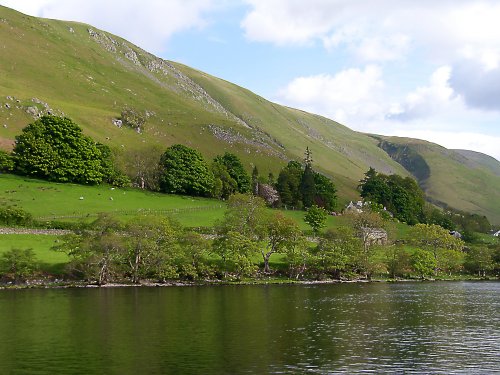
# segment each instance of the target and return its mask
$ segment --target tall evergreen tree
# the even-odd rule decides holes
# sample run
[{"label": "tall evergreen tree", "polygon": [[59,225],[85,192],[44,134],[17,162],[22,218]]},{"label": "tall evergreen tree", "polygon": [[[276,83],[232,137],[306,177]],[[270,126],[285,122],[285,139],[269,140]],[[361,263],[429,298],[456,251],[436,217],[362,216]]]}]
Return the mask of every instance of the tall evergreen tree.
[{"label": "tall evergreen tree", "polygon": [[281,171],[278,177],[277,185],[276,187],[281,199],[282,204],[293,207],[300,207],[302,204],[302,200],[300,187],[303,173],[302,167],[300,163],[296,161],[290,161]]},{"label": "tall evergreen tree", "polygon": [[307,146],[304,160],[305,164],[305,168],[302,175],[300,187],[301,197],[303,205],[306,208],[310,207],[314,204],[314,200],[316,193],[314,177],[314,172],[312,168],[312,156],[311,152]]}]

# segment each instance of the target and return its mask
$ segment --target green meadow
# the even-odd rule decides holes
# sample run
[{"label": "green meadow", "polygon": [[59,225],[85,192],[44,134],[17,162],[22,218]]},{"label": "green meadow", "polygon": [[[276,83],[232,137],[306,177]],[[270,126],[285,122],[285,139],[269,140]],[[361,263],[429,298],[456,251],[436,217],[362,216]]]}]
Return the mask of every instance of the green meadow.
[{"label": "green meadow", "polygon": [[36,258],[40,265],[40,270],[52,274],[58,274],[62,273],[65,264],[68,262],[69,258],[65,253],[53,250],[52,249],[60,240],[60,236],[48,235],[13,234],[2,234],[0,237],[0,256],[4,253],[12,249],[31,249],[34,251]]},{"label": "green meadow", "polygon": [[88,186],[73,184],[54,183],[7,174],[0,174],[0,204],[22,208],[32,214],[38,220],[55,220],[62,221],[84,219],[94,219],[98,213],[106,212],[114,213],[118,216],[131,216],[146,212],[169,215],[177,219],[182,225],[190,227],[212,226],[217,218],[222,217],[225,207],[224,202],[211,199],[154,193],[132,188],[115,188],[106,185]]}]

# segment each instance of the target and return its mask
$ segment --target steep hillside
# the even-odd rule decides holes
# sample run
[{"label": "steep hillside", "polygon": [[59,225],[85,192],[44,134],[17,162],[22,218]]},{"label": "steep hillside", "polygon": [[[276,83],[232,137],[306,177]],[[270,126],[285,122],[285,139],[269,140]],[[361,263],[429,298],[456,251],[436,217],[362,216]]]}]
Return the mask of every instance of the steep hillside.
[{"label": "steep hillside", "polygon": [[486,215],[490,220],[496,223],[500,222],[500,174],[494,172],[500,168],[500,163],[495,159],[479,153],[468,151],[460,151],[450,150],[429,142],[407,138],[374,136],[379,142],[379,146],[387,151],[389,155],[406,167],[416,177],[420,185],[434,202],[441,205],[445,204],[451,207],[474,213]]},{"label": "steep hillside", "polygon": [[[0,60],[0,120],[4,126],[0,130],[0,145],[8,149],[16,135],[40,113],[49,111],[69,116],[82,126],[87,134],[109,145],[125,158],[130,150],[150,149],[153,144],[160,150],[173,143],[183,143],[199,148],[207,158],[227,150],[238,153],[250,171],[252,163],[258,165],[261,173],[276,172],[289,159],[302,159],[306,146],[310,147],[317,166],[321,165],[322,171],[336,179],[342,196],[345,200],[357,197],[355,188],[359,180],[371,164],[385,173],[407,173],[402,167],[393,161],[373,144],[369,138],[325,118],[273,104],[240,87],[183,66],[159,59],[118,37],[84,24],[33,18],[0,6],[0,38],[4,52]],[[131,129],[116,127],[112,122],[127,106],[149,114],[144,131],[139,135]]]},{"label": "steep hillside", "polygon": [[496,175],[500,177],[500,162],[496,159],[488,155],[478,152],[467,150],[456,150],[452,150],[461,155],[466,159],[465,163],[467,163],[470,167],[475,168],[484,168]]},{"label": "steep hillside", "polygon": [[[182,65],[157,58],[123,39],[85,24],[35,18],[27,16],[4,7],[0,8],[0,144],[3,149],[11,149],[15,136],[29,123],[44,113],[64,114],[82,126],[85,133],[108,145],[117,153],[122,164],[138,151],[158,156],[168,145],[181,143],[198,148],[208,159],[227,150],[238,154],[248,170],[257,165],[261,174],[275,173],[290,159],[301,160],[306,146],[312,150],[314,163],[321,171],[335,179],[342,202],[358,197],[356,187],[364,172],[371,166],[382,172],[409,175],[416,172],[397,158],[393,159],[378,145],[379,141],[367,135],[353,131],[329,119],[272,103],[243,88]],[[468,209],[470,205],[455,197],[449,190],[433,184],[434,161],[422,155],[430,169],[431,178],[427,179],[428,192],[432,198],[462,209]],[[148,119],[140,133],[128,127],[115,125],[125,108],[131,108]],[[480,189],[465,177],[480,162],[465,155],[459,156],[471,162],[460,164],[465,172],[456,176],[458,182],[465,190],[464,196],[469,196]],[[500,207],[491,209],[479,203],[473,210],[500,218]],[[489,176],[493,174],[481,167],[479,172]],[[494,192],[483,200],[497,198]]]}]

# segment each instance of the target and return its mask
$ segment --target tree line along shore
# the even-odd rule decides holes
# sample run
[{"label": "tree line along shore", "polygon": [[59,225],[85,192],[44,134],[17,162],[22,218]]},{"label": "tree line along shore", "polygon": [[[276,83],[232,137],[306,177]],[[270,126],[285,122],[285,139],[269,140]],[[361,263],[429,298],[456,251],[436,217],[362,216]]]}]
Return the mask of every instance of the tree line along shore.
[{"label": "tree line along shore", "polygon": [[[229,281],[283,279],[288,280],[335,280],[370,279],[374,277],[419,279],[471,275],[478,277],[497,277],[500,269],[500,244],[494,236],[486,241],[478,233],[492,230],[486,217],[437,208],[427,203],[424,194],[413,179],[396,175],[387,176],[369,168],[359,186],[362,204],[353,211],[345,214],[339,226],[327,227],[327,218],[340,212],[334,181],[315,170],[311,152],[307,147],[303,162],[289,161],[275,178],[272,174],[261,176],[256,165],[248,174],[237,155],[229,153],[217,156],[212,162],[206,162],[198,151],[183,145],[169,146],[159,160],[134,159],[135,167],[122,172],[115,164],[112,151],[83,135],[80,128],[69,119],[52,116],[45,116],[26,127],[18,138],[12,153],[0,152],[0,171],[59,182],[68,182],[92,185],[105,183],[120,186],[134,185],[139,188],[171,194],[210,197],[227,201],[226,213],[212,226],[201,228],[185,227],[171,217],[144,214],[125,220],[113,214],[100,214],[94,221],[57,223],[72,231],[57,239],[52,251],[66,253],[68,261],[56,277],[103,285],[116,282],[138,284],[147,281],[152,282],[220,280]],[[20,283],[39,278],[49,279],[55,277],[41,267],[33,249],[12,247],[0,256],[0,273],[5,283]],[[56,223],[36,221],[24,208],[11,205],[0,208],[0,225],[27,228],[35,226],[54,227]],[[304,231],[297,220],[286,215],[285,209],[305,210],[303,219],[309,229]],[[398,234],[395,227],[403,223],[409,226],[405,235]]]}]

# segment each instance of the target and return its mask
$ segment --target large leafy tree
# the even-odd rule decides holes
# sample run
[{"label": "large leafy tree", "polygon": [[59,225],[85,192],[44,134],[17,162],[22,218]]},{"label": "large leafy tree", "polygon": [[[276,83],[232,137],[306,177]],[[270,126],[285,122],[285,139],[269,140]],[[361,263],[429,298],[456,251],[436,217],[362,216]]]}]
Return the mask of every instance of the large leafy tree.
[{"label": "large leafy tree", "polygon": [[214,161],[225,166],[230,177],[236,182],[237,186],[237,191],[241,193],[246,193],[250,191],[251,183],[250,177],[243,166],[239,158],[235,155],[227,152],[221,156],[220,155],[215,158]]},{"label": "large leafy tree", "polygon": [[362,196],[365,200],[377,203],[382,205],[392,212],[396,218],[412,225],[420,222],[424,220],[423,212],[425,203],[425,197],[423,192],[414,180],[408,177],[404,178],[398,175],[392,175],[388,176],[377,172],[371,167],[365,174],[364,178],[359,186]]},{"label": "large leafy tree", "polygon": [[160,162],[160,167],[161,171],[159,180],[161,190],[166,193],[170,193],[185,194],[195,196],[210,196],[213,190],[214,184],[214,177],[202,155],[196,150],[180,144],[176,144],[168,148],[162,156]]},{"label": "large leafy tree", "polygon": [[326,210],[313,204],[308,210],[304,217],[304,221],[311,227],[315,235],[317,235],[320,229],[324,228],[326,226],[327,214]]},{"label": "large leafy tree", "polygon": [[327,232],[320,240],[314,252],[314,260],[315,266],[318,276],[329,275],[339,279],[344,273],[352,273],[355,269],[357,263],[362,253],[362,244],[360,239],[356,237],[352,227],[348,226],[341,226],[334,229],[329,229]]},{"label": "large leafy tree", "polygon": [[216,198],[222,199],[226,199],[230,196],[236,193],[238,189],[237,183],[231,176],[226,166],[216,159],[212,163],[210,167],[212,173],[214,177],[214,187],[212,192],[212,196]]},{"label": "large leafy tree", "polygon": [[89,137],[84,136],[80,127],[68,118],[46,115],[23,129],[22,134],[16,137],[16,144],[13,151],[13,156],[18,173],[60,182],[72,182],[86,184],[96,184],[108,179],[113,170],[110,161],[110,153],[108,148],[100,146]]},{"label": "large leafy tree", "polygon": [[[266,229],[265,237],[266,243],[266,249],[261,251],[264,263],[264,273],[270,273],[271,271],[269,264],[270,258],[274,253],[289,253],[289,259],[291,255],[304,239],[301,231],[296,222],[292,219],[284,216],[282,213],[278,212],[271,216],[266,223],[265,229]],[[296,259],[289,265],[294,266]]]},{"label": "large leafy tree", "polygon": [[462,251],[464,246],[463,241],[454,237],[449,234],[449,231],[437,225],[421,224],[417,224],[411,228],[408,234],[408,241],[413,245],[430,252],[433,256],[436,262],[435,274],[440,269],[449,271],[455,268],[460,268],[456,265],[457,259],[460,263],[463,255]]},{"label": "large leafy tree", "polygon": [[331,180],[325,176],[319,173],[314,173],[315,194],[315,204],[326,209],[328,211],[334,211],[337,204],[337,196],[336,194],[337,190],[335,186]]}]

